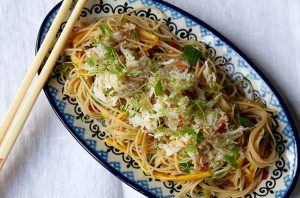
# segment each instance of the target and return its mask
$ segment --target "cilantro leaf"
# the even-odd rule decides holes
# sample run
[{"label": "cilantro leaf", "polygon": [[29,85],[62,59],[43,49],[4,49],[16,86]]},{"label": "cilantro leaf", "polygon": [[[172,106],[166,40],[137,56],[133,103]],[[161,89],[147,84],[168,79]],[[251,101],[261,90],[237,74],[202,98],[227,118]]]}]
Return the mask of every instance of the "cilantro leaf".
[{"label": "cilantro leaf", "polygon": [[187,163],[192,160],[189,153],[196,154],[197,152],[197,147],[195,145],[191,144],[192,145],[188,145],[180,151],[181,158],[180,162],[183,163]]},{"label": "cilantro leaf", "polygon": [[92,45],[92,46],[96,46],[100,44],[101,42],[99,38],[97,38],[93,40]]},{"label": "cilantro leaf", "polygon": [[106,24],[102,24],[104,25],[100,25],[100,28],[102,32],[106,38],[110,38],[111,36],[111,31],[108,25]]},{"label": "cilantro leaf", "polygon": [[157,112],[153,109],[151,109],[150,112],[152,114],[156,114]]},{"label": "cilantro leaf", "polygon": [[207,100],[205,99],[195,99],[197,100],[193,100],[192,103],[198,107],[199,109],[204,110],[206,109]]},{"label": "cilantro leaf", "polygon": [[203,57],[202,53],[197,49],[195,48],[191,45],[187,45],[185,46],[184,47],[184,51],[183,49],[182,57],[186,60],[192,65],[195,65],[197,63],[198,59]]},{"label": "cilantro leaf", "polygon": [[185,150],[183,150],[179,153],[181,153],[181,158],[180,162],[182,163],[186,163],[190,161],[192,159],[190,157]]},{"label": "cilantro leaf", "polygon": [[238,168],[239,166],[237,162],[236,163],[236,158],[234,156],[230,155],[224,157],[225,161],[228,161],[226,162],[230,163],[230,165],[234,168]]},{"label": "cilantro leaf", "polygon": [[246,127],[250,127],[254,126],[254,124],[248,117],[244,116],[240,116],[240,121],[242,125]]},{"label": "cilantro leaf", "polygon": [[109,88],[108,88],[103,91],[103,93],[107,95],[111,93],[114,89],[113,87]]},{"label": "cilantro leaf", "polygon": [[179,167],[182,171],[186,173],[190,173],[190,172],[193,167],[193,165],[189,163],[181,163],[180,162]]},{"label": "cilantro leaf", "polygon": [[164,126],[160,125],[155,129],[158,131],[162,131],[166,128]]},{"label": "cilantro leaf", "polygon": [[123,65],[119,63],[120,64],[115,64],[115,69],[117,73],[117,74],[121,75],[125,74],[127,70],[123,67]]},{"label": "cilantro leaf", "polygon": [[127,73],[129,76],[137,76],[141,74],[142,72],[143,71],[135,70],[128,70]]},{"label": "cilantro leaf", "polygon": [[185,135],[186,134],[191,135],[194,141],[196,142],[197,136],[197,135],[194,129],[186,127],[185,128],[181,128],[175,131],[172,131],[171,135],[172,133],[172,135],[181,137]]},{"label": "cilantro leaf", "polygon": [[89,66],[95,66],[96,60],[96,59],[93,55],[91,56],[86,58],[86,61]]},{"label": "cilantro leaf", "polygon": [[181,136],[182,136],[186,134],[190,135],[194,135],[196,133],[194,129],[190,128],[181,128],[183,129],[179,129],[178,132]]},{"label": "cilantro leaf", "polygon": [[238,157],[239,155],[240,150],[238,146],[236,146],[236,145],[232,147],[231,151],[233,156]]},{"label": "cilantro leaf", "polygon": [[232,152],[230,154],[225,156],[224,159],[226,161],[234,168],[238,168],[239,166],[237,162],[237,158],[239,157],[239,152],[240,150],[238,146],[234,145],[231,149],[230,151]]},{"label": "cilantro leaf", "polygon": [[106,68],[104,67],[94,67],[96,68],[92,70],[87,74],[90,76],[94,76],[98,74],[102,73],[106,71]]},{"label": "cilantro leaf", "polygon": [[220,91],[224,91],[233,85],[233,84],[229,78],[227,77],[225,77],[225,79],[223,83],[220,88],[221,88]]},{"label": "cilantro leaf", "polygon": [[187,145],[185,148],[186,152],[196,153],[197,151],[197,147],[195,145],[191,144],[192,145]]},{"label": "cilantro leaf", "polygon": [[57,73],[61,73],[69,71],[71,68],[68,64],[68,62],[67,64],[66,62],[62,64],[57,66]]},{"label": "cilantro leaf", "polygon": [[118,104],[116,107],[118,110],[125,111],[126,109],[126,104]]},{"label": "cilantro leaf", "polygon": [[130,115],[128,111],[126,111],[125,116],[125,118],[129,118],[129,114]]},{"label": "cilantro leaf", "polygon": [[204,112],[206,109],[207,100],[203,99],[198,99],[191,101],[191,104],[187,107],[190,108],[191,112],[190,116],[195,117],[196,117],[201,120],[205,119],[205,114]]},{"label": "cilantro leaf", "polygon": [[169,98],[166,99],[166,102],[173,103],[178,103],[178,98],[167,97]]},{"label": "cilantro leaf", "polygon": [[137,37],[137,33],[138,32],[134,31],[130,33],[130,37],[131,39],[135,39]]},{"label": "cilantro leaf", "polygon": [[163,93],[163,86],[161,81],[159,80],[156,84],[154,88],[155,95],[157,96],[161,96]]},{"label": "cilantro leaf", "polygon": [[209,191],[203,188],[201,191],[203,194],[204,198],[210,198],[210,194]]},{"label": "cilantro leaf", "polygon": [[114,63],[114,62],[116,58],[116,52],[115,48],[114,48],[111,46],[105,46],[105,52],[104,56],[106,60],[110,63]]}]

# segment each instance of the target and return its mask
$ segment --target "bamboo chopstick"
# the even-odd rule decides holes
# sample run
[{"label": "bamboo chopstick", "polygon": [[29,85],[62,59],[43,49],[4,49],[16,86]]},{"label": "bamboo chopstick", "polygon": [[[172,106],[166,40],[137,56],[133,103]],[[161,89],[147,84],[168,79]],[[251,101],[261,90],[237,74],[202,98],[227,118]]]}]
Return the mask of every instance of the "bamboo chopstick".
[{"label": "bamboo chopstick", "polygon": [[13,121],[12,125],[10,127],[7,132],[7,133],[0,146],[0,170],[1,170],[15,142],[36,100],[38,96],[49,76],[59,56],[65,45],[69,35],[73,28],[87,0],[78,0],[77,4],[73,10],[69,19],[55,45],[42,70],[38,79],[31,92],[25,100],[23,105]]},{"label": "bamboo chopstick", "polygon": [[72,1],[73,0],[64,0],[46,36],[42,44],[40,49],[37,54],[32,64],[28,70],[26,75],[17,93],[9,107],[9,108],[5,116],[0,125],[0,143],[1,143],[6,133],[24,98],[42,62],[48,52],[50,47],[52,47],[50,45],[55,38],[56,34],[58,31],[60,26],[63,21],[68,9],[70,8]]}]

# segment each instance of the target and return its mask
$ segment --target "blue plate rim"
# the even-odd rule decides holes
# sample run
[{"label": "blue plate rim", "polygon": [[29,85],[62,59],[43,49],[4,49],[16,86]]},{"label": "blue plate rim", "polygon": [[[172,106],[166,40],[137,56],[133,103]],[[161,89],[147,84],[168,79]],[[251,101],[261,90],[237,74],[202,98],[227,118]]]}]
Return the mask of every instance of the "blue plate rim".
[{"label": "blue plate rim", "polygon": [[[284,197],[289,197],[292,193],[298,181],[299,176],[300,172],[300,168],[298,165],[300,161],[298,155],[300,152],[299,146],[300,142],[298,132],[296,127],[295,122],[284,100],[268,78],[264,74],[244,53],[223,35],[209,25],[203,21],[181,9],[169,3],[162,0],[152,0],[175,10],[180,13],[186,17],[191,19],[211,32],[224,42],[241,56],[259,75],[265,83],[269,86],[271,90],[278,99],[279,103],[287,117],[288,121],[291,126],[295,140],[296,145],[297,153],[295,153],[296,163],[295,165],[296,169],[292,182],[287,191]],[[83,148],[103,166],[119,179],[134,189],[148,197],[158,197],[150,192],[142,188],[119,172],[114,170],[112,166],[107,162],[99,158],[96,152],[92,149],[83,141],[80,138],[77,134],[73,132],[72,128],[64,118],[60,112],[50,94],[47,84],[46,84],[43,89],[46,96],[49,102],[55,113],[63,124],[71,134]],[[42,33],[45,27],[47,22],[51,16],[61,5],[62,0],[51,9],[44,19],[40,27],[37,38],[36,42],[35,53],[37,53],[42,43]]]}]

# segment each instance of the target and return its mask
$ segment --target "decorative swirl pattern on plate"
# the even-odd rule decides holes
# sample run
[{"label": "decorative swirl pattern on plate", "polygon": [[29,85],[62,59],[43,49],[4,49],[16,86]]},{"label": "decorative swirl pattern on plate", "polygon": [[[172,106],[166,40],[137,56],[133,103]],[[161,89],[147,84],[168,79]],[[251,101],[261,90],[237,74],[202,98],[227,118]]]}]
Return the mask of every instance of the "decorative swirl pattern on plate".
[{"label": "decorative swirl pattern on plate", "polygon": [[266,105],[266,103],[265,99],[262,98],[265,97],[265,94],[260,94],[260,92],[256,90],[254,90],[254,99],[259,101],[265,105]]},{"label": "decorative swirl pattern on plate", "polygon": [[[90,116],[84,114],[81,108],[77,102],[76,99],[70,97],[66,95],[64,95],[63,100],[67,101],[70,104],[74,106],[74,111],[76,115],[75,119],[80,120],[85,123],[89,124],[89,128],[93,138],[97,137],[98,139],[103,140],[108,135],[102,130],[101,129],[101,119],[100,121],[95,119],[90,118]],[[63,90],[62,91],[63,93]]]},{"label": "decorative swirl pattern on plate", "polygon": [[163,184],[167,189],[169,189],[170,194],[174,194],[176,192],[181,192],[179,191],[183,188],[182,187],[181,185],[177,185],[177,184],[171,181],[164,181]]},{"label": "decorative swirl pattern on plate", "polygon": [[152,12],[151,8],[150,8],[146,10],[142,10],[136,11],[134,13],[136,16],[145,17],[149,18],[156,21],[158,20],[158,17],[154,14]]},{"label": "decorative swirl pattern on plate", "polygon": [[286,164],[284,159],[282,158],[284,157],[280,157],[275,163],[275,167],[277,167],[273,170],[272,175],[269,180],[265,182],[265,186],[260,188],[252,193],[253,194],[248,194],[245,196],[246,198],[263,197],[268,195],[269,194],[274,194],[274,189],[276,185],[276,180],[277,180],[282,177],[283,173],[289,171],[285,168],[286,166]]},{"label": "decorative swirl pattern on plate", "polygon": [[123,160],[123,162],[125,162],[127,164],[126,167],[129,168],[131,167],[136,169],[140,169],[139,164],[128,155],[125,154],[118,149],[105,143],[106,146],[108,147],[107,152],[111,152],[116,155],[121,155]]},{"label": "decorative swirl pattern on plate", "polygon": [[231,63],[232,59],[231,58],[227,58],[223,56],[218,56],[214,58],[215,63],[219,65],[224,68],[227,73],[231,76],[233,77],[234,71],[235,73],[235,68],[233,64]]},{"label": "decorative swirl pattern on plate", "polygon": [[186,29],[188,30],[184,29],[179,29],[175,23],[173,22],[172,21],[171,17],[168,17],[170,18],[164,20],[165,24],[169,27],[170,31],[179,38],[181,39],[196,40],[197,40],[197,36],[193,33],[192,32],[192,28]]},{"label": "decorative swirl pattern on plate", "polygon": [[102,12],[107,13],[120,14],[125,13],[134,8],[130,6],[129,6],[127,2],[123,5],[119,5],[115,7],[107,3],[103,3],[103,2],[104,1],[100,0],[98,4],[94,4],[90,9],[88,8],[84,8],[80,16],[83,17],[85,17],[94,13],[97,14],[101,13]]}]

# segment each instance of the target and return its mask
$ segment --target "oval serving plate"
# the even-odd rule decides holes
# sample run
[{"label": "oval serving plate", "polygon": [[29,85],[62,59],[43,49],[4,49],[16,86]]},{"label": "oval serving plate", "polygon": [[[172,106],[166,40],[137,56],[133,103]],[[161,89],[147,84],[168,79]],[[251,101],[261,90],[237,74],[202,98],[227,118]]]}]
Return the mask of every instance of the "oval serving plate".
[{"label": "oval serving plate", "polygon": [[[286,106],[281,98],[269,81],[251,61],[238,49],[218,32],[200,20],[174,6],[159,0],[117,0],[113,1],[105,0],[89,0],[81,15],[80,20],[89,20],[116,13],[123,13],[142,6],[149,5],[157,7],[165,13],[166,17],[164,21],[173,33],[178,37],[182,39],[196,39],[206,43],[213,59],[222,66],[233,79],[238,80],[242,78],[247,78],[254,87],[255,99],[262,101],[269,107],[278,110],[279,114],[275,116],[277,124],[277,128],[274,134],[276,141],[276,149],[278,153],[278,159],[274,165],[269,169],[269,174],[267,179],[263,180],[253,193],[247,195],[246,197],[288,197],[291,193],[297,181],[299,173],[298,162],[299,144],[298,135],[295,126]],[[49,101],[57,115],[66,127],[75,138],[94,158],[115,175],[123,181],[138,191],[149,197],[173,197],[180,191],[181,187],[176,185],[172,182],[163,182],[147,178],[138,166],[136,162],[118,150],[106,144],[102,140],[106,137],[105,133],[101,131],[101,127],[98,121],[84,115],[75,100],[74,100],[62,94],[64,80],[59,74],[56,66],[44,88]],[[50,11],[41,26],[37,41],[37,50],[38,50],[61,4],[61,2]],[[135,12],[136,15],[149,17],[156,20],[160,17],[154,9],[147,9]],[[250,86],[249,82],[242,85],[246,93],[250,90]],[[63,55],[58,61],[57,65],[62,61]],[[65,22],[61,26],[60,31],[63,29]]]}]

